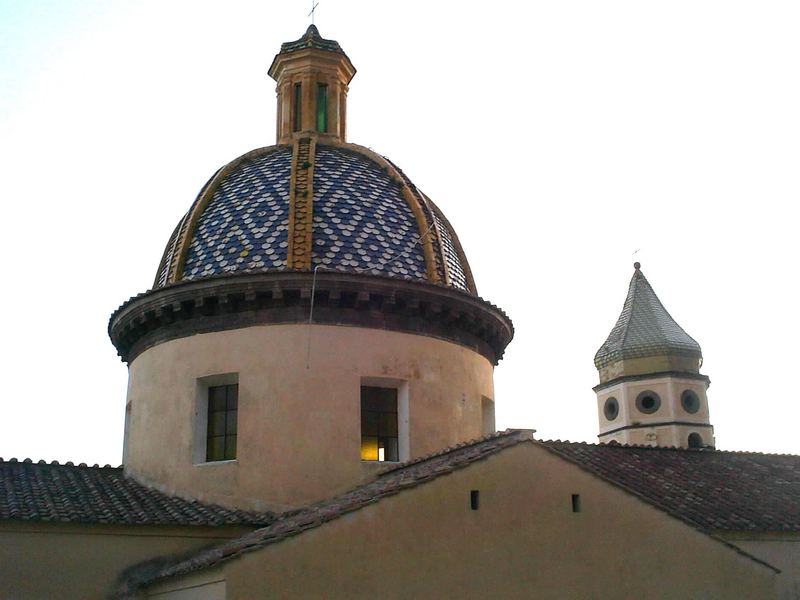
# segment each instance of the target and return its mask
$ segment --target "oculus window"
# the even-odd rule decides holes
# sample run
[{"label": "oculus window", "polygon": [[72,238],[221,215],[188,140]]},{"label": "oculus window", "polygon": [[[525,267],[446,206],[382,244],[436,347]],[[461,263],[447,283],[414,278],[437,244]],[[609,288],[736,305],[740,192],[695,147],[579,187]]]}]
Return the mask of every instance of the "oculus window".
[{"label": "oculus window", "polygon": [[603,412],[605,417],[608,421],[612,421],[616,419],[619,414],[619,404],[615,397],[611,397],[606,400],[603,408]]},{"label": "oculus window", "polygon": [[394,388],[389,388],[370,386],[361,386],[361,459],[365,461],[388,461],[395,462],[399,461],[398,426],[398,390]]},{"label": "oculus window", "polygon": [[208,400],[206,450],[206,462],[229,460],[236,459],[237,433],[238,403],[238,384],[208,386]]},{"label": "oculus window", "polygon": [[640,393],[637,397],[635,403],[639,411],[645,414],[653,414],[660,408],[661,402],[660,397],[655,392],[648,390]]},{"label": "oculus window", "polygon": [[682,392],[681,398],[681,402],[682,406],[687,413],[693,414],[698,412],[700,408],[700,400],[696,393],[688,389]]}]

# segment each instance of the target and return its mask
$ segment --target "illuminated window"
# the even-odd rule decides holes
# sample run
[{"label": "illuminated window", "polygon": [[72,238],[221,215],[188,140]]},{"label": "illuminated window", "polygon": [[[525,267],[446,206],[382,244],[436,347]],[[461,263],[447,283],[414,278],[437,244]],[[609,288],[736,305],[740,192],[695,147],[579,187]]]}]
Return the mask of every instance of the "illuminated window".
[{"label": "illuminated window", "polygon": [[318,84],[317,89],[317,131],[325,133],[328,129],[328,88],[327,84]]},{"label": "illuminated window", "polygon": [[237,433],[238,401],[238,384],[211,386],[207,388],[208,394],[207,428],[206,445],[206,462],[228,460],[236,459]]},{"label": "illuminated window", "polygon": [[398,431],[398,394],[396,388],[386,388],[370,386],[361,386],[361,459],[367,461],[399,461]]},{"label": "illuminated window", "polygon": [[294,86],[293,111],[293,131],[300,131],[302,126],[302,84],[297,82]]}]

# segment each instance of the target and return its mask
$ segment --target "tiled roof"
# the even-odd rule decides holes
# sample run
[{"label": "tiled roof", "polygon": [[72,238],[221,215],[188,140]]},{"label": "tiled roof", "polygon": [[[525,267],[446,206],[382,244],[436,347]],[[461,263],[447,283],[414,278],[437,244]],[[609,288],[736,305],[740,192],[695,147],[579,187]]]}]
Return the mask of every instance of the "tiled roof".
[{"label": "tiled roof", "polygon": [[340,45],[334,40],[329,40],[322,38],[316,26],[312,24],[308,28],[304,35],[299,39],[294,41],[282,43],[280,53],[285,53],[307,48],[316,48],[333,52],[344,53]]},{"label": "tiled roof", "polygon": [[[423,231],[399,184],[382,165],[352,146],[317,144],[314,158],[311,266],[330,271],[354,272],[420,281],[430,281],[422,239],[432,239],[439,262],[446,264],[448,286],[470,293],[475,293],[473,284],[467,276],[469,269],[451,226],[435,207],[422,196],[413,199],[416,209],[430,211],[430,227]],[[155,280],[155,287],[165,287],[170,281],[203,279],[218,275],[284,271],[288,269],[292,164],[292,146],[280,145],[256,150],[233,161],[214,184],[207,184],[187,214],[182,218],[167,244]],[[185,261],[181,269],[175,256],[185,244]],[[208,203],[198,208],[199,199],[210,189]]]},{"label": "tiled roof", "polygon": [[145,486],[125,476],[120,468],[38,462],[0,459],[0,520],[121,525],[194,525],[217,526],[229,525],[260,526],[273,522],[275,518],[272,514],[256,514],[172,497]]},{"label": "tiled roof", "polygon": [[[534,443],[617,486],[694,527],[710,534],[720,530],[800,531],[800,456],[771,455],[700,450],[587,444],[557,441],[534,441],[531,430],[508,430],[388,468],[373,481],[342,495],[301,510],[285,514],[270,525],[218,546],[172,560],[162,559],[141,564],[128,572],[113,597],[118,598],[134,597],[135,590],[161,580],[208,568],[299,534],[380,500],[457,470],[512,446],[525,442]],[[723,544],[760,562],[737,547],[717,538]]]},{"label": "tiled roof", "polygon": [[636,263],[634,274],[630,282],[622,312],[608,337],[596,354],[594,361],[598,369],[621,359],[665,355],[678,355],[698,358],[702,357],[700,345],[680,327],[666,310]]},{"label": "tiled roof", "polygon": [[475,441],[469,442],[399,465],[392,466],[380,474],[377,479],[342,495],[294,512],[285,514],[272,524],[219,546],[201,551],[168,564],[162,561],[143,563],[140,568],[129,571],[113,598],[129,598],[140,587],[164,579],[211,567],[217,564],[280,541],[316,527],[387,497],[460,469],[518,443],[532,441],[532,432],[525,430],[506,430]]},{"label": "tiled roof", "polygon": [[734,531],[800,531],[800,456],[669,448],[663,448],[547,441],[537,442],[555,454],[624,489],[666,512],[705,531],[725,530]]}]

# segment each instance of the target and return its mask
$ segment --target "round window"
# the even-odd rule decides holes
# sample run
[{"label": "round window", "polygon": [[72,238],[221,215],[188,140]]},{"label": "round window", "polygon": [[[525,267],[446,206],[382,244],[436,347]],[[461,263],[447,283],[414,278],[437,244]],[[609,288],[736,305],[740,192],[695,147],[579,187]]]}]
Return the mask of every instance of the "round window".
[{"label": "round window", "polygon": [[661,403],[660,398],[656,393],[650,390],[646,390],[639,394],[636,399],[636,405],[639,411],[646,414],[651,414],[656,412],[659,408]]},{"label": "round window", "polygon": [[609,397],[605,402],[603,410],[606,420],[612,421],[618,417],[619,411],[619,406],[618,401],[613,397]]},{"label": "round window", "polygon": [[696,413],[700,408],[700,399],[694,391],[690,390],[685,390],[681,396],[681,402],[682,406],[686,412],[691,413]]}]

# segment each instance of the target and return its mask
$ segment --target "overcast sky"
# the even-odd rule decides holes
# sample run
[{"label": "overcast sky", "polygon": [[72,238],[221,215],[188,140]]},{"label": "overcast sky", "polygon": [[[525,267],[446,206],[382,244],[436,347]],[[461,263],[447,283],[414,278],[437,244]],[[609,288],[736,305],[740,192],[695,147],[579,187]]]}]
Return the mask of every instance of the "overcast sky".
[{"label": "overcast sky", "polygon": [[[468,2],[321,0],[315,20],[323,36],[338,40],[359,71],[348,94],[348,138],[388,156],[441,207],[459,233],[482,296],[503,308],[515,322],[516,336],[495,373],[498,427],[536,428],[538,437],[596,441],[597,427],[593,357],[619,315],[636,259],[670,313],[703,347],[712,421],[719,449],[800,453],[798,229],[797,206],[800,195],[800,5],[796,1],[594,0]],[[266,70],[282,42],[298,38],[309,24],[307,1],[0,1],[0,164],[2,168],[2,328],[0,456],[120,464],[127,372],[106,335],[108,316],[124,300],[149,288],[170,232],[214,170],[241,154],[275,141],[275,92]]]}]

